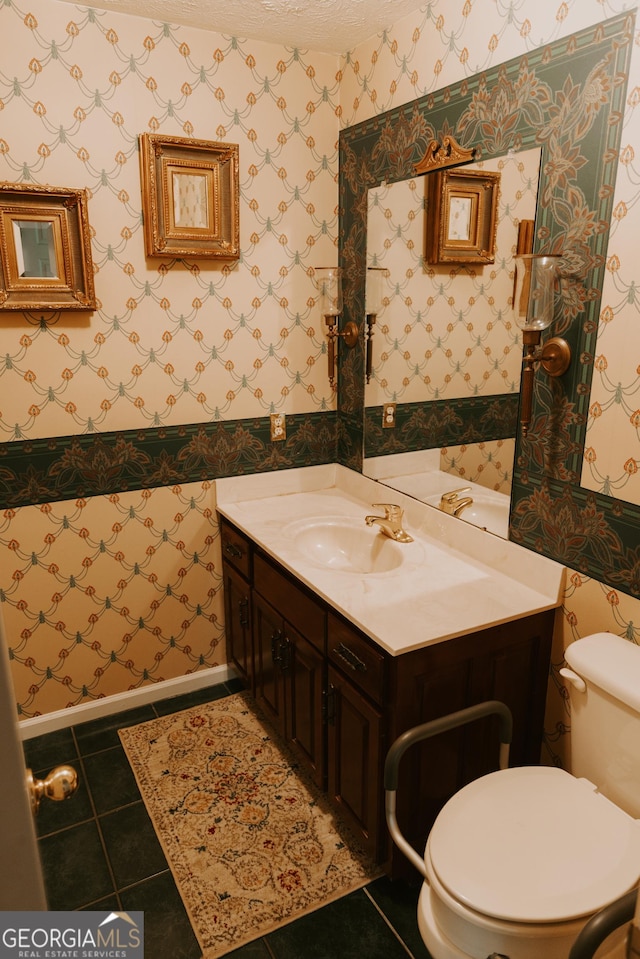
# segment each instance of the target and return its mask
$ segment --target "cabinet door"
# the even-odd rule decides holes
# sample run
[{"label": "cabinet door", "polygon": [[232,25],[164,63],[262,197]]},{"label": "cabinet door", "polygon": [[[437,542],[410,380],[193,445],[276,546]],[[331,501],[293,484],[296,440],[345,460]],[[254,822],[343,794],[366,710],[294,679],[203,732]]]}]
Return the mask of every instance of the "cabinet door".
[{"label": "cabinet door", "polygon": [[290,743],[301,755],[317,786],[323,790],[325,783],[325,748],[323,723],[324,658],[313,645],[286,623],[288,662],[282,663],[286,694],[286,735]]},{"label": "cabinet door", "polygon": [[250,604],[250,591],[248,583],[227,563],[223,563],[223,576],[225,607],[225,624],[227,660],[233,664],[249,689],[253,690],[253,655]]},{"label": "cabinet door", "polygon": [[[390,741],[410,728],[487,700],[500,700],[510,708],[514,721],[514,732],[510,755],[510,766],[539,763],[553,618],[552,611],[498,626],[432,646],[393,661],[394,678],[391,684],[391,699],[395,704],[390,723]],[[497,717],[490,716],[438,735],[412,747],[401,764],[398,791],[397,818],[402,832],[413,847],[422,852],[435,818],[448,800],[467,783],[498,768],[499,752],[499,727]],[[391,850],[393,878],[415,878],[416,872],[394,845]]]},{"label": "cabinet door", "polygon": [[255,695],[257,701],[280,734],[286,736],[285,691],[283,673],[281,667],[283,656],[288,656],[283,618],[258,594],[254,591],[252,595],[254,649],[255,653]]},{"label": "cabinet door", "polygon": [[345,819],[360,837],[371,857],[379,857],[383,806],[382,773],[382,758],[385,752],[382,716],[337,670],[330,666],[327,702],[328,744],[328,791],[330,800],[338,806]]}]

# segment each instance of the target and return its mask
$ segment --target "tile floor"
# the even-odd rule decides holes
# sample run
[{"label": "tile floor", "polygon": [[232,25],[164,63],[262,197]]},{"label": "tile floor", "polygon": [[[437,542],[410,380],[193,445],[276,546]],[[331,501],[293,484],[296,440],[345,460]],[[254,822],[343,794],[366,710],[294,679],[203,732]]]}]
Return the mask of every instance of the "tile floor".
[{"label": "tile floor", "polygon": [[[40,779],[55,765],[68,762],[77,768],[81,785],[73,799],[63,804],[43,803],[37,818],[38,839],[50,909],[141,910],[145,912],[145,955],[153,959],[200,959],[200,950],[118,737],[116,730],[225,696],[241,687],[228,682],[188,695],[176,697],[25,741],[26,763]],[[418,933],[416,921],[417,890],[382,878],[227,955],[232,959],[361,959],[430,959]]]}]

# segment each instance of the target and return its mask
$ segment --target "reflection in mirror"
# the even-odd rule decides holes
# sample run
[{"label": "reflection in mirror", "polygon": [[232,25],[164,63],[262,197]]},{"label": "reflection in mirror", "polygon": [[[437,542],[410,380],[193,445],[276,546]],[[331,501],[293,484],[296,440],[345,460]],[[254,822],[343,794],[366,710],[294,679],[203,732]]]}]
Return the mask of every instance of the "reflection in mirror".
[{"label": "reflection in mirror", "polygon": [[51,278],[55,279],[59,278],[56,256],[54,230],[54,225],[52,221],[42,219],[24,220],[12,219],[18,277]]},{"label": "reflection in mirror", "polygon": [[[425,211],[426,177],[420,177],[379,186],[368,191],[367,266],[382,268],[383,292],[372,341],[371,375],[365,389],[365,406],[374,407],[390,404],[426,404],[435,400],[513,394],[519,391],[522,357],[521,335],[512,318],[510,305],[513,289],[513,263],[520,221],[535,220],[541,150],[533,149],[470,165],[464,169],[501,173],[495,259],[493,264],[426,266],[424,254],[426,231],[433,228]],[[515,438],[432,451],[425,436],[425,454],[414,452],[364,459],[364,473],[438,506],[442,493],[464,486],[478,486],[474,498],[497,495],[508,510]],[[470,505],[459,513],[460,518],[475,521]],[[506,535],[506,527],[500,523],[500,533]]]}]

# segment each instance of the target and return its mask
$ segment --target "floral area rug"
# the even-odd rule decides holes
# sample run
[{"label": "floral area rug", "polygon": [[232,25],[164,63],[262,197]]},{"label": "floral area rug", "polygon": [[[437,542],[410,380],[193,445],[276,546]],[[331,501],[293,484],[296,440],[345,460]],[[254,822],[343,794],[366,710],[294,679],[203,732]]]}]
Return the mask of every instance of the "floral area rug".
[{"label": "floral area rug", "polygon": [[241,693],[118,732],[205,958],[214,959],[369,882],[381,872],[372,864],[284,744],[266,724],[249,695]]}]

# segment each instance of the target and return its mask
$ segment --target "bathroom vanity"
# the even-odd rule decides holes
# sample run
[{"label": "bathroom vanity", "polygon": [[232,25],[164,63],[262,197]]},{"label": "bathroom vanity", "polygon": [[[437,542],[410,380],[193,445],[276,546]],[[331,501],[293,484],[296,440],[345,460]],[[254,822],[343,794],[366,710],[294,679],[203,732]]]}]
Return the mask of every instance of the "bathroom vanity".
[{"label": "bathroom vanity", "polygon": [[[379,484],[335,465],[273,475],[218,482],[228,657],[262,709],[374,857],[392,875],[407,874],[406,860],[389,843],[384,816],[383,764],[388,747],[404,729],[494,697],[508,703],[514,718],[513,764],[539,762],[554,613],[560,600],[563,571],[559,565],[469,526],[470,537],[457,529],[466,525],[397,493],[393,498],[405,511],[405,526],[414,538],[412,544],[397,544],[364,523],[364,516],[381,497]],[[449,797],[470,780],[497,767],[498,747],[493,717],[430,739],[407,759],[398,792],[398,819],[408,840],[421,849],[436,814]]]}]

